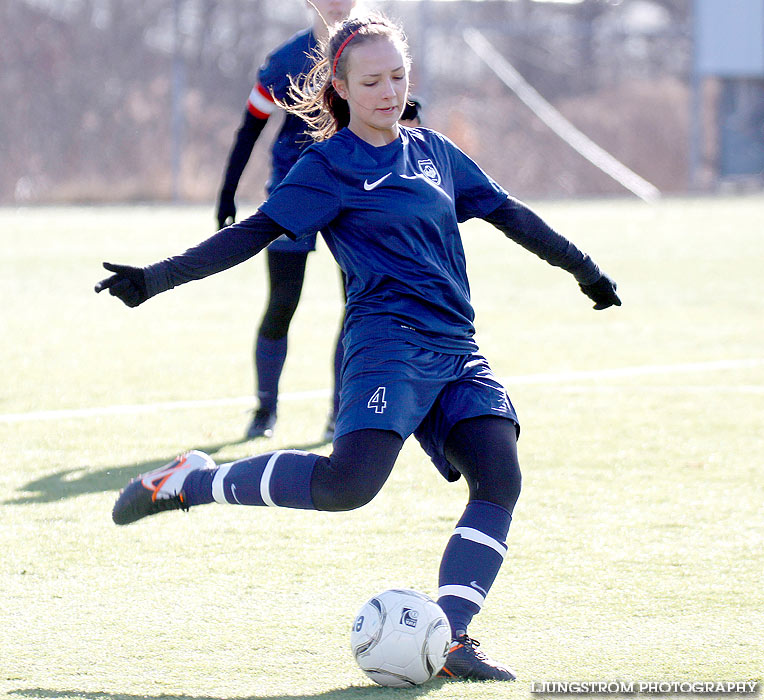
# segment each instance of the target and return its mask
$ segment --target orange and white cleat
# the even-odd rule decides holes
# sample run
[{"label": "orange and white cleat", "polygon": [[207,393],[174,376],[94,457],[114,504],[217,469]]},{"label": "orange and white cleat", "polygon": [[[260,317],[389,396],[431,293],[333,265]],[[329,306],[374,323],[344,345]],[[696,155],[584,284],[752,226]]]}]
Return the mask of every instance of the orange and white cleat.
[{"label": "orange and white cleat", "polygon": [[166,465],[136,477],[121,491],[112,511],[112,519],[118,525],[127,525],[144,517],[164,511],[181,509],[187,511],[188,507],[183,490],[183,485],[188,474],[193,470],[215,468],[215,462],[205,453],[195,450],[181,455]]}]

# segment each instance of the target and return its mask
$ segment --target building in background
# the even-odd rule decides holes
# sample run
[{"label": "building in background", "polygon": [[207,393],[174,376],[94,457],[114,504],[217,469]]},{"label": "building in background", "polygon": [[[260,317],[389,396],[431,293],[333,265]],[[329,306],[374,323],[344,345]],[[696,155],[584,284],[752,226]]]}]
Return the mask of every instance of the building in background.
[{"label": "building in background", "polygon": [[697,187],[717,186],[732,183],[740,183],[758,187],[764,185],[764,0],[694,0],[694,54],[692,154],[692,182]]}]

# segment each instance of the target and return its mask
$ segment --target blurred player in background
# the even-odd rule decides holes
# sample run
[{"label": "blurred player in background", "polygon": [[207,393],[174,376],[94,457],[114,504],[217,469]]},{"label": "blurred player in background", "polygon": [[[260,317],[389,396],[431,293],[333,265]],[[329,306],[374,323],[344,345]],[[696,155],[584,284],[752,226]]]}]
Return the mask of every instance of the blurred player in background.
[{"label": "blurred player in background", "polygon": [[399,120],[399,124],[410,127],[419,127],[422,123],[422,107],[419,99],[409,94],[406,104]]},{"label": "blurred player in background", "polygon": [[[356,0],[312,0],[308,5],[314,10],[313,26],[298,33],[269,54],[259,70],[257,80],[249,96],[244,114],[228,159],[217,207],[218,228],[222,228],[236,220],[235,196],[239,181],[251,155],[254,145],[270,117],[279,108],[275,100],[289,102],[290,76],[295,79],[307,72],[312,65],[311,56],[328,32],[328,26],[347,18],[355,5]],[[287,353],[289,326],[298,305],[303,285],[308,254],[316,248],[316,233],[297,242],[283,237],[268,246],[269,297],[254,343],[254,365],[258,406],[246,431],[247,438],[271,437],[277,418],[278,388]],[[271,173],[267,188],[269,193],[281,182],[306,146],[312,141],[306,133],[306,124],[299,115],[287,112],[282,127],[271,149]],[[339,375],[343,355],[341,326],[337,339],[334,358],[334,391],[324,439],[331,442],[339,400]]]},{"label": "blurred player in background", "polygon": [[204,452],[191,451],[162,468],[136,478],[122,491],[112,511],[115,523],[124,525],[156,513],[212,503],[343,511],[367,504],[385,484],[406,438],[414,434],[442,476],[450,481],[466,478],[469,500],[445,549],[439,571],[438,602],[450,622],[453,640],[441,675],[474,680],[515,680],[514,671],[486,656],[467,632],[471,620],[481,609],[508,551],[506,541],[521,482],[516,443],[520,424],[506,391],[478,350],[459,223],[480,217],[544,260],[571,273],[598,310],[621,304],[613,282],[590,258],[502,188],[446,137],[426,128],[408,128],[398,124],[408,93],[409,55],[403,31],[380,14],[350,20],[334,28],[322,59],[308,76],[292,107],[309,122],[316,140],[254,215],[221,231],[185,253],[144,268],[104,263],[115,274],[97,284],[132,307],[173,286],[221,271],[251,257],[282,234],[299,240],[319,230],[347,278],[346,349],[339,411],[331,456],[281,449],[219,466]]}]

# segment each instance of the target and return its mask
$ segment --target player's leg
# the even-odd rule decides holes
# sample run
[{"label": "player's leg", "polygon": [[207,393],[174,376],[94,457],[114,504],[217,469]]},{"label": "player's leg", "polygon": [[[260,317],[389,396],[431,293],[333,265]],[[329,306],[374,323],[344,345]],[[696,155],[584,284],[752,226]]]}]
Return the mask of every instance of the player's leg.
[{"label": "player's leg", "polygon": [[469,487],[469,501],[444,552],[439,573],[439,603],[450,620],[454,642],[444,669],[444,674],[462,678],[512,680],[516,676],[510,669],[489,659],[476,649],[477,643],[467,635],[467,628],[474,615],[479,612],[502,564],[507,551],[506,540],[514,507],[520,492],[521,478],[516,446],[516,424],[511,420],[493,414],[465,419],[455,424],[446,439],[444,450],[446,458],[464,477]]},{"label": "player's leg", "polygon": [[503,562],[511,516],[521,488],[521,477],[516,448],[516,426],[512,421],[494,416],[479,416],[458,422],[451,431],[445,443],[445,455],[464,477],[469,487],[469,501],[448,544],[441,564],[439,602],[448,613],[455,636],[465,633],[472,618],[480,609]]},{"label": "player's leg", "polygon": [[504,388],[494,375],[485,359],[477,353],[460,357],[453,378],[441,392],[437,401],[414,433],[443,476],[452,481],[463,475],[470,490],[469,502],[446,547],[439,572],[439,602],[451,623],[454,640],[441,675],[476,680],[514,680],[515,676],[510,669],[489,659],[477,649],[478,644],[467,635],[467,628],[473,616],[480,610],[506,554],[505,542],[521,483],[516,446],[519,425],[515,411]]},{"label": "player's leg", "polygon": [[395,432],[387,430],[361,429],[338,437],[334,443],[332,455],[317,463],[311,482],[311,497],[316,510],[337,512],[355,509],[369,503],[383,486],[390,474],[403,444],[403,439]]},{"label": "player's leg", "polygon": [[297,308],[302,290],[308,253],[273,250],[269,248],[267,254],[269,277],[269,299],[257,333],[254,350],[254,361],[256,380],[256,392],[259,404],[246,434],[248,438],[272,436],[277,414],[278,386],[287,353],[289,326]]},{"label": "player's leg", "polygon": [[350,510],[366,504],[373,498],[388,478],[403,442],[399,435],[390,431],[366,429],[347,433],[336,441],[332,455],[326,457],[298,450],[280,450],[217,466],[208,455],[196,450],[183,455],[164,467],[136,478],[120,493],[112,513],[115,524],[124,525],[165,510],[188,509],[194,506],[211,503],[282,507],[334,511]]},{"label": "player's leg", "polygon": [[191,452],[157,471],[137,477],[124,489],[115,506],[112,517],[119,524],[125,524],[163,510],[183,508],[213,502],[249,505],[275,505],[303,509],[348,510],[363,505],[375,495],[387,478],[404,440],[422,420],[438,397],[443,382],[428,377],[428,366],[441,362],[436,353],[421,350],[407,343],[382,341],[367,350],[351,352],[345,363],[342,386],[342,402],[331,458],[296,450],[280,450],[219,466],[202,452]]}]

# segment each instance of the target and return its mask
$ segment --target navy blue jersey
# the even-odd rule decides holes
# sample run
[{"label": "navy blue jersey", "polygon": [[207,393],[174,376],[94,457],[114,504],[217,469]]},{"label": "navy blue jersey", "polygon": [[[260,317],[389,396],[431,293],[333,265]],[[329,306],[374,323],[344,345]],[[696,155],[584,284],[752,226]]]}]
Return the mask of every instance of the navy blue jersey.
[{"label": "navy blue jersey", "polygon": [[[290,86],[290,76],[295,80],[309,71],[313,64],[310,57],[318,44],[311,28],[296,34],[286,42],[269,54],[258,72],[258,80],[251,92],[246,107],[252,115],[260,119],[266,119],[277,109],[273,98],[289,104],[288,90]],[[271,189],[283,179],[298,158],[301,151],[313,141],[305,132],[306,124],[301,118],[291,113],[287,113],[280,131],[272,148],[272,173],[268,188]]]},{"label": "navy blue jersey", "polygon": [[506,192],[445,136],[429,129],[400,127],[400,137],[384,147],[374,147],[344,128],[328,140],[310,146],[260,209],[298,239],[320,230],[347,279],[346,347],[378,338],[403,338],[419,346],[448,353],[462,353],[476,351],[472,309],[463,248],[458,223],[487,215],[509,197]]}]

